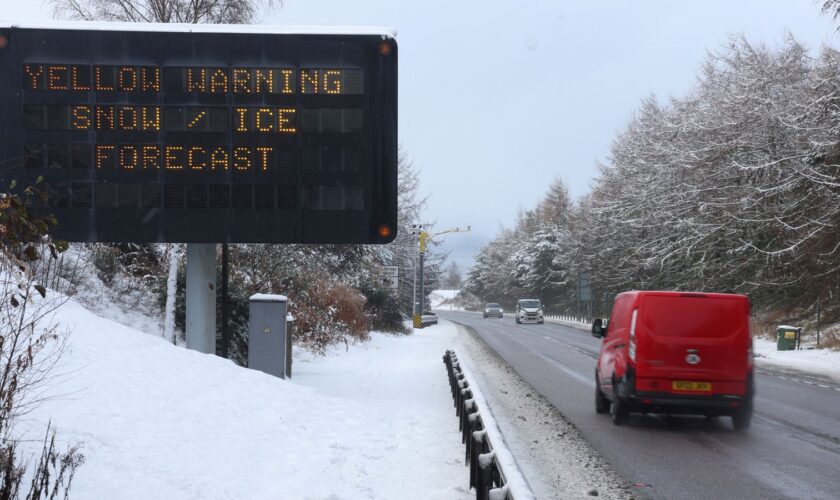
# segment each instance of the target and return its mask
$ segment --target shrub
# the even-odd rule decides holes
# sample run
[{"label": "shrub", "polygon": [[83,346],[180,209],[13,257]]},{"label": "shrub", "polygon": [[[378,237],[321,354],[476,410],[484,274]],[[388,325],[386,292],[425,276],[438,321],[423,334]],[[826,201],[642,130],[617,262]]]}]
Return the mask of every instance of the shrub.
[{"label": "shrub", "polygon": [[403,316],[400,309],[400,304],[397,298],[387,289],[379,287],[372,283],[365,283],[360,288],[361,293],[364,295],[366,300],[364,308],[370,319],[372,329],[385,332],[404,333],[408,331],[403,324]]},{"label": "shrub", "polygon": [[296,323],[294,340],[300,345],[319,354],[324,354],[328,347],[342,342],[347,346],[349,341],[364,341],[369,339],[369,322],[364,308],[365,304],[364,296],[353,287],[325,280],[317,280],[307,289],[299,293],[290,299],[290,309],[294,311]]},{"label": "shrub", "polygon": [[54,217],[36,217],[31,215],[26,207],[33,204],[43,205],[47,195],[37,187],[40,182],[24,190],[22,195],[5,193],[0,194],[0,498],[16,498],[20,496],[21,481],[27,476],[32,477],[26,499],[55,498],[63,491],[66,498],[75,471],[85,460],[74,445],[62,454],[55,449],[55,434],[48,425],[40,458],[33,467],[27,457],[21,457],[19,449],[21,440],[15,436],[14,425],[17,419],[38,404],[45,387],[50,381],[50,373],[62,352],[63,342],[54,325],[43,325],[44,318],[61,305],[63,298],[47,298],[47,289],[36,280],[32,265],[44,256],[55,260],[67,247],[65,243],[49,241],[48,232],[56,223]]}]

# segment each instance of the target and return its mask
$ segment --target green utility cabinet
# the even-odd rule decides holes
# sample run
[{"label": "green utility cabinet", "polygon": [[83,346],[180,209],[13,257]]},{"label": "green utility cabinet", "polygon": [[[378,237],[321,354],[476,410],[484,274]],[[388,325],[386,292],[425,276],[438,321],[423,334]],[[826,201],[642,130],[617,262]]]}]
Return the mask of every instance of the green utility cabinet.
[{"label": "green utility cabinet", "polygon": [[777,351],[795,350],[796,349],[801,336],[802,327],[796,327],[784,325],[777,326]]}]

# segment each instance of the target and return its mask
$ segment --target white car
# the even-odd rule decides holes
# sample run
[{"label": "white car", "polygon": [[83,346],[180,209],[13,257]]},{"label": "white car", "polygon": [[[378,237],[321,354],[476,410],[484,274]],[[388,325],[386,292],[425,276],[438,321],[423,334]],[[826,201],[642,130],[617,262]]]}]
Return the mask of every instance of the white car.
[{"label": "white car", "polygon": [[544,311],[540,300],[536,299],[522,299],[517,302],[515,318],[517,324],[529,322],[540,324],[544,324]]}]

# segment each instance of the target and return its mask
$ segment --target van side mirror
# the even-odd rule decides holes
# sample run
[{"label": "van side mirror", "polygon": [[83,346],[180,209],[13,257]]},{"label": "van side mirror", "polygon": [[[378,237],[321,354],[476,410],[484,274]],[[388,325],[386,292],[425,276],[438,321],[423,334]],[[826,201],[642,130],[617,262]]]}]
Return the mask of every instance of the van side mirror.
[{"label": "van side mirror", "polygon": [[593,337],[599,338],[603,338],[606,334],[606,329],[601,318],[597,318],[593,320],[592,329],[592,333]]}]

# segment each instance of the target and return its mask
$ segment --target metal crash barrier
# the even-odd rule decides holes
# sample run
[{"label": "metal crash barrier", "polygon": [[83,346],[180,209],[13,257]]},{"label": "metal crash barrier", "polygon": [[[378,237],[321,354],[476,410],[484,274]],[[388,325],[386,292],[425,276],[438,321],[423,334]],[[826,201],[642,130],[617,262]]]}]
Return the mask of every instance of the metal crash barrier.
[{"label": "metal crash barrier", "polygon": [[459,429],[462,433],[462,443],[466,445],[465,460],[470,470],[470,487],[475,489],[477,500],[490,500],[517,499],[509,485],[502,467],[497,458],[469,384],[464,375],[458,362],[456,354],[449,349],[442,358],[446,366],[457,415],[459,419]]}]

